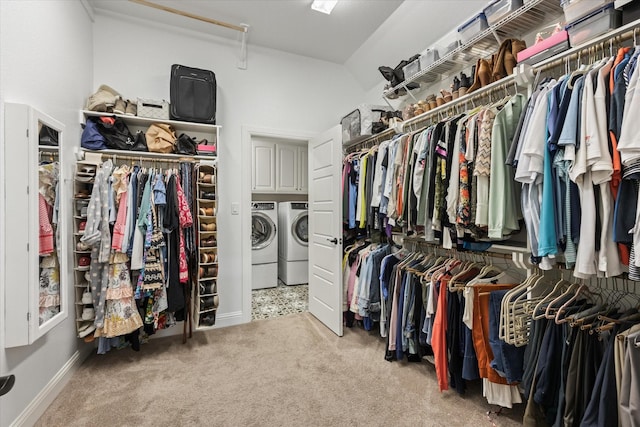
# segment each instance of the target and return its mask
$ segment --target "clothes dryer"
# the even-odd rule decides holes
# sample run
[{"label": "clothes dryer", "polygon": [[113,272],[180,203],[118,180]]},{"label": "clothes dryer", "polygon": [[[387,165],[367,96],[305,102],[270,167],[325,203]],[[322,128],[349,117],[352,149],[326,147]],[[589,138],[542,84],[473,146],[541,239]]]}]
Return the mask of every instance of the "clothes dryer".
[{"label": "clothes dryer", "polygon": [[252,202],[251,232],[252,248],[252,289],[259,289],[277,286],[278,268],[278,235],[277,231],[278,211],[276,202]]},{"label": "clothes dryer", "polygon": [[278,210],[279,211],[278,218],[279,232],[278,236],[279,242],[278,276],[281,281],[287,285],[295,285],[308,283],[308,203],[304,202],[280,202]]}]

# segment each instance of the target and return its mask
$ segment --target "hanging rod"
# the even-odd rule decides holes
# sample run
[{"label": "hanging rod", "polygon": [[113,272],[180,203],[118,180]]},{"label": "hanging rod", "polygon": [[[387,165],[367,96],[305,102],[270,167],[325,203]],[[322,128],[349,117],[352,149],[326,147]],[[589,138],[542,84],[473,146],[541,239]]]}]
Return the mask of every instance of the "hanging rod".
[{"label": "hanging rod", "polygon": [[[82,149],[80,152],[84,160],[90,160],[95,161],[99,158],[101,162],[107,159],[111,159],[115,161],[120,159],[125,160],[139,161],[140,163],[144,162],[167,163],[198,163],[204,160],[202,156],[196,157],[185,157],[173,154],[166,154],[146,152],[140,152],[136,155],[122,154],[116,150],[100,150],[98,151]],[[216,158],[208,158],[205,160],[216,160]]]},{"label": "hanging rod", "polygon": [[248,33],[248,27],[239,25],[232,24],[198,15],[183,11],[173,8],[155,3],[145,0],[129,0],[129,1],[149,7],[161,10],[178,15],[185,17],[220,26],[244,33]]}]

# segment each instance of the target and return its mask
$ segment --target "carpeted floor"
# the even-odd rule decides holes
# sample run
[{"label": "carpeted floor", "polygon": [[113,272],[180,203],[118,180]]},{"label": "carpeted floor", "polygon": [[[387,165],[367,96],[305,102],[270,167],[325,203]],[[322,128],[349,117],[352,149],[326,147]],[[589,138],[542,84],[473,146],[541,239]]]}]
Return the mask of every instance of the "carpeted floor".
[{"label": "carpeted floor", "polygon": [[126,349],[100,356],[92,355],[79,369],[38,422],[38,426],[365,426],[521,426],[522,407],[512,410],[504,410],[500,416],[485,414],[489,410],[496,410],[485,402],[477,383],[471,385],[465,398],[453,392],[439,393],[433,367],[425,363],[413,364],[384,361],[384,342],[372,333],[347,329],[343,338],[337,337],[308,312],[197,333],[186,345],[181,345],[181,337],[153,339],[138,352]]},{"label": "carpeted floor", "polygon": [[288,286],[278,280],[278,287],[262,289],[252,291],[252,319],[254,320],[271,318],[308,311],[308,284],[300,285]]}]

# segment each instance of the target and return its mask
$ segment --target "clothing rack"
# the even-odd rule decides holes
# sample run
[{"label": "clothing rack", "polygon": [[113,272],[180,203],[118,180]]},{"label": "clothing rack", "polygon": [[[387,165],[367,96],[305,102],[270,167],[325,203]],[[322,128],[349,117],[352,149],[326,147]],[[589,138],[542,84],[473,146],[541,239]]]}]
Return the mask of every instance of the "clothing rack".
[{"label": "clothing rack", "polygon": [[344,147],[345,154],[353,153],[360,150],[364,148],[371,148],[376,145],[385,140],[390,139],[397,133],[395,128],[389,128],[389,129],[369,137],[358,140],[354,143],[349,144]]},{"label": "clothing rack", "polygon": [[[118,160],[138,161],[141,163],[145,161],[159,163],[197,163],[203,160],[188,156],[182,157],[178,155],[146,152],[137,152],[137,155],[122,155],[115,150],[91,151],[86,151],[85,149],[84,154],[87,155],[87,160],[96,158],[96,156],[100,158],[100,161],[111,159],[114,163]],[[211,157],[211,161],[217,161],[217,157]]]}]

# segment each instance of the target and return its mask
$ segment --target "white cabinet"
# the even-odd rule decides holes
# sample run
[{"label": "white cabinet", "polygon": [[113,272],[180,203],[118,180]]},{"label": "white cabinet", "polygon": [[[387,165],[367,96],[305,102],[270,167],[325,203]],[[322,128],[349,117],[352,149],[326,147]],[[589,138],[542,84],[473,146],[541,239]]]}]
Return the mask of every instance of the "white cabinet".
[{"label": "white cabinet", "polygon": [[298,190],[303,193],[308,193],[308,148],[305,144],[305,146],[298,146],[298,177]]},{"label": "white cabinet", "polygon": [[62,142],[64,127],[61,123],[27,105],[7,103],[4,108],[3,192],[2,209],[4,214],[2,248],[4,254],[3,277],[5,285],[5,318],[1,325],[4,329],[6,347],[17,347],[31,344],[68,317],[68,292],[67,255],[68,194]]},{"label": "white cabinet", "polygon": [[280,142],[273,142],[255,139],[252,143],[252,192],[259,193],[306,194],[308,190],[308,149],[306,145]]},{"label": "white cabinet", "polygon": [[299,184],[298,157],[298,151],[297,146],[293,145],[277,144],[276,149],[277,156],[276,159],[276,174],[277,178],[276,183],[276,192],[290,193],[298,191]]},{"label": "white cabinet", "polygon": [[252,190],[256,192],[274,192],[276,189],[275,179],[276,175],[276,144],[271,142],[259,141],[254,141],[252,145]]}]

